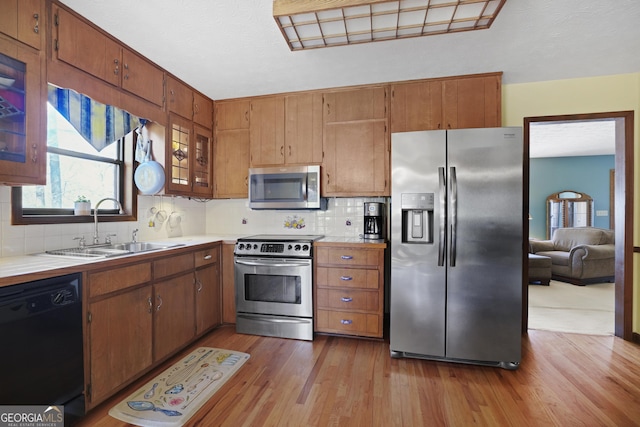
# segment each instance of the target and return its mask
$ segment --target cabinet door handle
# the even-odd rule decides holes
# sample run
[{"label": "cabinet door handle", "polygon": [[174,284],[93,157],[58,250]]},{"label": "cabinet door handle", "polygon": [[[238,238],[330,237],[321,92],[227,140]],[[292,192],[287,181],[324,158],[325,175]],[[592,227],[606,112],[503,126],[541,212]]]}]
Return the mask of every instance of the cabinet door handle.
[{"label": "cabinet door handle", "polygon": [[40,14],[36,13],[32,15],[35,20],[35,24],[33,28],[34,33],[39,33],[39,15]]},{"label": "cabinet door handle", "polygon": [[347,255],[343,255],[342,254],[341,259],[345,260],[349,260],[353,259],[353,256]]},{"label": "cabinet door handle", "polygon": [[196,284],[198,285],[197,289],[197,293],[201,292],[201,291],[203,287],[202,282],[198,279],[196,277]]},{"label": "cabinet door handle", "polygon": [[340,279],[344,281],[349,281],[353,280],[352,276],[341,276]]},{"label": "cabinet door handle", "polygon": [[350,325],[354,322],[350,319],[341,319],[341,324],[346,325]]},{"label": "cabinet door handle", "polygon": [[161,296],[159,295],[158,294],[156,298],[159,302],[159,303],[156,307],[156,311],[159,311],[161,307],[163,302]]},{"label": "cabinet door handle", "polygon": [[148,299],[148,313],[152,313],[153,309],[153,304],[152,299],[150,296]]},{"label": "cabinet door handle", "polygon": [[352,298],[350,297],[341,297],[341,301],[344,302],[352,302]]}]

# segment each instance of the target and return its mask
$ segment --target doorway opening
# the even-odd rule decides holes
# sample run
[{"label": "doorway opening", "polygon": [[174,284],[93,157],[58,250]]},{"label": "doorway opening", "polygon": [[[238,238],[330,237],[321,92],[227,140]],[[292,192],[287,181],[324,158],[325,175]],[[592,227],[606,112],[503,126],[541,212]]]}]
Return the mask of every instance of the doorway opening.
[{"label": "doorway opening", "polygon": [[[633,245],[631,237],[633,233],[633,125],[634,115],[633,111],[535,117],[524,118],[524,127],[525,162],[526,166],[525,175],[525,212],[531,212],[529,204],[530,180],[530,154],[533,149],[530,144],[531,140],[531,128],[541,124],[562,123],[572,123],[596,121],[609,121],[613,123],[615,145],[614,164],[613,203],[610,207],[611,224],[615,224],[615,268],[614,305],[615,309],[614,322],[615,335],[628,340],[632,340],[632,323],[633,279],[632,262]],[[528,328],[529,304],[528,281],[525,277],[523,293],[523,329],[525,333]],[[525,223],[525,235],[530,236],[529,224]],[[526,247],[524,252],[528,253],[528,238],[524,243]]]}]

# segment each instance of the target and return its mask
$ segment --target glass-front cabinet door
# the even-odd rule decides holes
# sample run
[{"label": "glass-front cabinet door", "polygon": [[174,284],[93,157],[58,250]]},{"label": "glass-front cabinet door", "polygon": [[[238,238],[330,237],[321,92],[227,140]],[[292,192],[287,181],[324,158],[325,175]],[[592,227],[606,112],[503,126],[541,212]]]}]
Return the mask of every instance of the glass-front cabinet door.
[{"label": "glass-front cabinet door", "polygon": [[46,144],[44,140],[43,120],[45,103],[42,98],[41,85],[40,57],[38,53],[7,40],[0,39],[0,182],[15,184],[44,184],[46,179]]},{"label": "glass-front cabinet door", "polygon": [[193,173],[194,177],[192,190],[194,194],[206,197],[212,197],[213,188],[212,185],[212,131],[205,128],[194,124],[194,146],[195,152],[193,168]]},{"label": "glass-front cabinet door", "polygon": [[169,173],[167,194],[174,194],[206,198],[211,198],[213,193],[212,178],[212,155],[213,147],[211,131],[177,115],[170,114],[170,150],[167,154],[167,166]]},{"label": "glass-front cabinet door", "polygon": [[169,150],[167,154],[168,161],[166,166],[169,175],[168,180],[168,193],[173,194],[188,194],[191,189],[191,147],[190,143],[192,136],[192,122],[172,114],[170,117],[170,144],[168,144]]}]

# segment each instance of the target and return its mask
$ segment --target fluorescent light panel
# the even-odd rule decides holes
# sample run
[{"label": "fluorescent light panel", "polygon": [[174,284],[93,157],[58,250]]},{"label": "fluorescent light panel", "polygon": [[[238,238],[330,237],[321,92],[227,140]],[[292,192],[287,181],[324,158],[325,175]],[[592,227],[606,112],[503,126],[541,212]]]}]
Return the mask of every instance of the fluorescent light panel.
[{"label": "fluorescent light panel", "polygon": [[274,0],[273,7],[274,17],[291,50],[298,50],[369,42],[489,28],[504,4],[506,0],[312,0]]}]

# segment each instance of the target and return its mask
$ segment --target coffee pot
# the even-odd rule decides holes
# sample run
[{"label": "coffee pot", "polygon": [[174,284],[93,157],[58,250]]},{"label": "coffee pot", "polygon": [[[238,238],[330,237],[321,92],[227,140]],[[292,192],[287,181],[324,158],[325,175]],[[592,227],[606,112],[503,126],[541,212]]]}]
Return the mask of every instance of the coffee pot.
[{"label": "coffee pot", "polygon": [[363,235],[364,239],[385,239],[384,205],[383,203],[373,202],[364,203],[364,231]]}]

